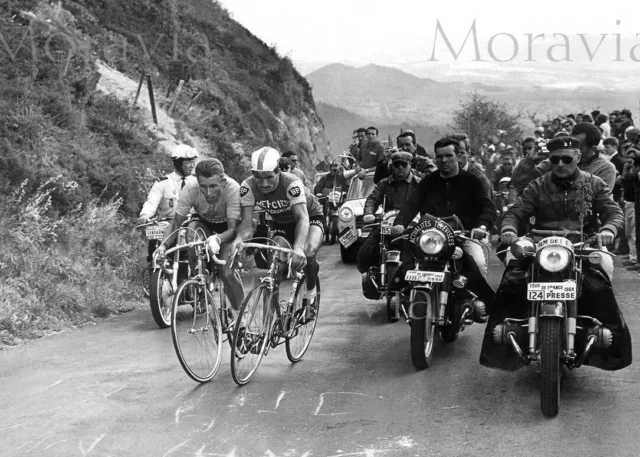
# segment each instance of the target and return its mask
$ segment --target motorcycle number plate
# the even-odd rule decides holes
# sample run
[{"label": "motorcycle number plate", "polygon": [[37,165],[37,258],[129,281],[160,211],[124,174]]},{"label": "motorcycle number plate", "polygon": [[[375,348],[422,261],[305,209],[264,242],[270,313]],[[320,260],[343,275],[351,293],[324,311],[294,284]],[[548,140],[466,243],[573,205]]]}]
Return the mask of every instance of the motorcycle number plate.
[{"label": "motorcycle number plate", "polygon": [[406,281],[424,282],[441,283],[444,281],[445,273],[443,272],[435,272],[415,270],[410,270],[406,272],[405,279]]},{"label": "motorcycle number plate", "polygon": [[391,227],[388,225],[383,224],[382,226],[381,224],[381,231],[380,233],[384,235],[390,235],[391,233]]},{"label": "motorcycle number plate", "polygon": [[162,240],[164,235],[164,230],[159,228],[149,228],[151,229],[146,229],[145,234],[147,239],[152,240]]},{"label": "motorcycle number plate", "polygon": [[575,281],[568,281],[564,282],[534,283],[528,284],[527,291],[527,299],[530,301],[541,301],[564,300],[575,300],[577,296],[577,289]]},{"label": "motorcycle number plate", "polygon": [[352,244],[356,242],[357,238],[357,234],[350,228],[347,232],[340,236],[339,241],[344,248],[349,248]]}]

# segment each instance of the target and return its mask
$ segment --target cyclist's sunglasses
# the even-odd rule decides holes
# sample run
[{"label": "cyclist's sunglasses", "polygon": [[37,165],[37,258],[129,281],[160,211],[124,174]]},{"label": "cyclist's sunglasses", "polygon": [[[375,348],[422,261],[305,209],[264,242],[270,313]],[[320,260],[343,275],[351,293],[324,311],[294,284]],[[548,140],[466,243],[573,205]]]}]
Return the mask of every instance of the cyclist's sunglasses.
[{"label": "cyclist's sunglasses", "polygon": [[550,157],[549,158],[550,162],[555,165],[559,164],[561,160],[564,164],[569,164],[573,162],[575,158],[576,157],[570,156],[552,156]]}]

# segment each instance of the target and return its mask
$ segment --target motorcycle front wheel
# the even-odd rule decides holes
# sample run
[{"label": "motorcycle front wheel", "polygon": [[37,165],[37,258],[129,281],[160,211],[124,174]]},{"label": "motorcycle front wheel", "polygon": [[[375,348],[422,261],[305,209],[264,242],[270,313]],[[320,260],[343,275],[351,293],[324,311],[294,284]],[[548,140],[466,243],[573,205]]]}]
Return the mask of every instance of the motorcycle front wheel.
[{"label": "motorcycle front wheel", "polygon": [[435,292],[427,293],[427,291],[420,290],[415,292],[414,299],[411,305],[411,334],[410,338],[411,356],[414,367],[419,370],[425,369],[431,366],[435,339],[435,321],[436,309],[435,302],[432,298],[435,296]]},{"label": "motorcycle front wheel", "polygon": [[558,414],[561,382],[561,358],[560,360],[561,349],[562,321],[557,318],[543,318],[539,320],[540,330],[540,360],[541,382],[540,398],[541,402],[541,410],[544,415],[548,417],[554,417]]}]

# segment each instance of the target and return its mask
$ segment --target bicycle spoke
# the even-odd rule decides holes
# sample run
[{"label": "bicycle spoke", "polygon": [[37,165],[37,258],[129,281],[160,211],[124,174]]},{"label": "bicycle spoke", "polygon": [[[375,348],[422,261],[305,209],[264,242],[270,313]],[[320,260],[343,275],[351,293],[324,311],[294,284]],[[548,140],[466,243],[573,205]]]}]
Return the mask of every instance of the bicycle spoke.
[{"label": "bicycle spoke", "polygon": [[303,301],[306,290],[306,278],[303,278],[299,283],[294,296],[293,303],[290,308],[289,325],[289,330],[286,345],[287,356],[291,362],[297,362],[303,357],[309,346],[314,333],[319,313],[320,305],[320,284],[318,279],[316,287],[316,296],[314,304],[310,307],[303,307]]},{"label": "bicycle spoke", "polygon": [[185,282],[180,286],[172,307],[172,334],[175,350],[181,365],[190,377],[198,382],[206,382],[213,378],[220,365],[222,350],[221,344],[222,340],[221,325],[217,307],[211,294],[197,280],[190,280]]},{"label": "bicycle spoke", "polygon": [[263,283],[255,287],[246,298],[237,317],[233,340],[234,346],[231,361],[231,371],[235,382],[240,385],[246,384],[254,374],[258,367],[269,341],[273,319],[273,311],[270,306],[271,292]]}]

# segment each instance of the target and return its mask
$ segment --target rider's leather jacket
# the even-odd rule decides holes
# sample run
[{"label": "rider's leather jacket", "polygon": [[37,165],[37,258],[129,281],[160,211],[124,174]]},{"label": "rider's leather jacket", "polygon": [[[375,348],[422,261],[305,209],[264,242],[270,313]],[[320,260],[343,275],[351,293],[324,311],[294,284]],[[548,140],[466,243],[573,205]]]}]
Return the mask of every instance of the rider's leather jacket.
[{"label": "rider's leather jacket", "polygon": [[383,179],[377,183],[373,191],[366,200],[364,208],[364,214],[375,214],[378,207],[382,204],[386,196],[384,212],[400,208],[409,198],[412,193],[417,189],[420,179],[410,172],[407,178],[403,180],[398,180],[392,176]]},{"label": "rider's leather jacket", "polygon": [[[551,170],[551,162],[547,159],[538,163],[529,157],[524,157],[518,164],[513,171],[511,183],[520,194],[527,185],[535,179],[545,174]],[[614,165],[603,157],[596,155],[588,161],[584,160],[579,163],[580,170],[587,172],[602,179],[610,189],[614,188],[616,177],[616,170]]]},{"label": "rider's leather jacket", "polygon": [[[552,173],[548,173],[532,182],[525,189],[504,217],[502,221],[501,232],[510,230],[522,235],[528,223],[534,222],[530,225],[536,229],[547,230],[580,230],[579,214],[584,211],[584,233],[589,236],[595,233],[598,229],[598,216],[602,224],[601,228],[611,230],[616,236],[624,227],[624,219],[622,210],[612,199],[610,190],[602,179],[589,173],[584,172],[578,169],[571,179],[558,179]],[[536,220],[530,222],[531,217]]]},{"label": "rider's leather jacket", "polygon": [[324,189],[333,188],[335,181],[335,185],[342,188],[342,191],[346,191],[348,188],[348,183],[344,176],[344,174],[338,171],[333,177],[330,173],[322,177],[318,182],[314,188],[314,194],[323,194]]}]

